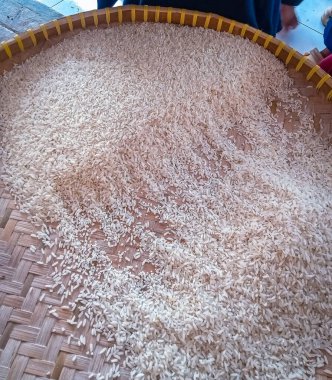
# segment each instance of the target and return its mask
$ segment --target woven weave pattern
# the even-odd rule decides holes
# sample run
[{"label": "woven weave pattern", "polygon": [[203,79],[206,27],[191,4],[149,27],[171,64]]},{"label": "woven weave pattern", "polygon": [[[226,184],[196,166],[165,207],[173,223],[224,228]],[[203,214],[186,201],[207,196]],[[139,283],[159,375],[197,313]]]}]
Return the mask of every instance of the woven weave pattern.
[{"label": "woven weave pattern", "polygon": [[[30,235],[36,231],[31,223],[27,221],[27,216],[20,213],[17,209],[13,198],[1,181],[0,186],[0,379],[61,379],[65,380],[76,379],[89,379],[89,373],[107,373],[111,365],[100,352],[111,344],[102,338],[98,342],[89,335],[88,324],[79,331],[86,336],[87,344],[85,348],[77,346],[77,338],[70,338],[76,327],[67,322],[74,316],[70,310],[61,309],[60,296],[50,290],[52,283],[50,275],[53,270],[52,263],[41,264],[41,242]],[[318,94],[314,85],[305,77],[317,75],[315,70],[309,67],[302,71],[306,64],[305,59],[295,59],[292,65],[300,71],[290,70],[290,75],[294,78],[296,86],[302,94],[308,97],[311,109],[314,113],[315,128],[327,137],[332,134],[332,106],[326,99],[326,93]],[[327,366],[317,370],[316,380],[325,380],[332,379],[332,356],[325,352],[328,362]],[[283,51],[283,46],[275,50],[275,56],[283,55],[285,60],[293,60],[295,52]],[[284,126],[287,130],[296,129],[296,122],[285,118]],[[232,32],[236,30],[243,35],[236,23],[231,23],[226,29]],[[128,371],[121,368],[121,379],[128,379]],[[91,342],[95,356],[85,354]],[[251,38],[265,45],[264,41],[260,41],[261,37],[258,32]],[[54,29],[58,35],[63,25],[55,24]],[[216,29],[224,28],[225,24],[217,23]],[[92,20],[96,27],[99,21],[95,16]],[[30,250],[31,245],[37,246],[36,253]],[[184,17],[179,15],[179,24],[184,23]],[[44,30],[43,35],[48,38],[51,33]],[[131,13],[132,21],[136,20],[137,14]],[[210,22],[207,17],[204,26],[208,27]],[[147,10],[143,15],[144,19],[149,17]],[[6,67],[6,62],[0,66],[1,70]],[[31,44],[35,45],[32,37],[29,37]],[[106,19],[112,16],[106,13]],[[321,86],[328,86],[324,81]],[[70,19],[67,25],[72,25]]]},{"label": "woven weave pattern", "polygon": [[[48,290],[47,286],[53,284],[49,275],[52,270],[51,265],[37,263],[41,257],[40,249],[32,253],[29,248],[32,244],[40,248],[40,242],[29,235],[34,232],[34,228],[27,220],[26,216],[16,210],[14,201],[1,183],[0,192],[1,196],[0,207],[1,232],[0,237],[0,277],[1,281],[0,288],[0,379],[32,379],[37,378],[68,379],[88,379],[88,373],[95,372],[105,372],[110,365],[104,362],[105,357],[97,354],[103,347],[108,347],[109,343],[101,338],[95,350],[95,357],[85,355],[86,349],[77,346],[74,338],[68,345],[68,337],[75,327],[65,321],[73,317],[72,311],[60,309],[60,297]],[[57,318],[49,314],[50,306],[58,311]],[[123,379],[128,378],[123,370]],[[74,354],[78,358],[73,361]]]},{"label": "woven weave pattern", "polygon": [[324,93],[328,100],[332,100],[332,77],[308,59],[308,56],[304,56],[292,49],[283,42],[275,38],[247,25],[216,15],[199,12],[169,8],[141,6],[126,6],[124,7],[108,8],[96,11],[86,12],[56,20],[32,30],[30,29],[18,36],[0,45],[0,72],[11,69],[15,63],[20,63],[32,54],[36,53],[41,46],[50,41],[55,42],[56,37],[62,38],[65,34],[76,32],[81,29],[94,28],[109,26],[113,23],[120,24],[124,22],[151,22],[170,23],[211,29],[221,32],[225,32],[247,38],[260,45],[271,52],[288,66],[294,67],[305,75],[307,80],[314,84],[316,89]]},{"label": "woven weave pattern", "polygon": [[[74,338],[68,345],[68,337],[73,331],[75,327],[65,322],[72,317],[72,311],[60,309],[60,296],[50,292],[48,288],[52,283],[49,275],[52,271],[51,264],[40,264],[36,263],[41,259],[40,243],[37,239],[30,236],[34,231],[34,227],[27,221],[27,217],[17,210],[13,199],[1,182],[0,195],[0,260],[1,265],[0,272],[1,283],[0,288],[0,379],[23,379],[46,378],[69,380],[70,379],[87,379],[90,372],[98,373],[106,371],[110,364],[105,362],[105,356],[97,354],[105,347],[109,347],[109,343],[101,338],[98,344],[93,348],[95,353],[93,357],[86,355],[86,349],[77,346]],[[302,75],[294,71],[290,74],[295,80],[297,86],[303,94],[309,97],[311,106],[315,114],[315,125],[326,136],[332,132],[332,111],[331,106],[313,87],[309,87]],[[325,353],[329,361],[328,366],[317,371],[317,380],[326,380],[332,377],[332,357]],[[288,130],[297,127],[288,121],[283,124]],[[49,314],[51,308],[57,310],[58,318]],[[122,379],[128,378],[128,373],[122,369]],[[38,248],[34,254],[30,249],[31,244]],[[85,329],[88,337],[87,325]],[[76,360],[72,360],[76,354]]]}]

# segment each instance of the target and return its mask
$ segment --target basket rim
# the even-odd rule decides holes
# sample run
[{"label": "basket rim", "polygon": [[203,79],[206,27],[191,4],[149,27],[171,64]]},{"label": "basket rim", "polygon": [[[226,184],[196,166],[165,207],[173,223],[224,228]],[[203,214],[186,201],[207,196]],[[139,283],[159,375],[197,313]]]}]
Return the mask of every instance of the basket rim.
[{"label": "basket rim", "polygon": [[125,23],[146,22],[165,23],[201,27],[240,36],[260,45],[265,49],[269,51],[285,64],[288,69],[292,67],[297,71],[304,74],[309,84],[313,84],[319,92],[324,93],[327,99],[332,101],[332,77],[307,57],[303,55],[282,41],[255,28],[239,22],[216,14],[200,12],[192,10],[154,6],[127,5],[119,7],[107,8],[82,12],[69,16],[62,17],[23,32],[6,41],[0,43],[0,65],[17,57],[23,52],[30,50],[43,42],[51,41],[60,35],[72,33],[74,31]]}]

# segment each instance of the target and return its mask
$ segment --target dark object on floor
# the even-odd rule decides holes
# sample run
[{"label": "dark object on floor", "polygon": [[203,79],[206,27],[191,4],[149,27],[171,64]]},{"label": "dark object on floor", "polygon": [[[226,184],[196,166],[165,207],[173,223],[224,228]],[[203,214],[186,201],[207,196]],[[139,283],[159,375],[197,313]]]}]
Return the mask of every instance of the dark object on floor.
[{"label": "dark object on floor", "polygon": [[[327,10],[323,16],[326,14],[326,25],[324,32],[324,42],[327,48],[326,50],[330,53],[331,54],[329,54],[323,58],[319,64],[321,68],[327,72],[328,74],[332,75],[332,17],[327,17],[331,14],[332,16],[332,8],[328,10]],[[323,22],[323,18],[322,16],[322,20]]]},{"label": "dark object on floor", "polygon": [[[242,0],[222,1],[208,0],[204,1],[198,0],[124,0],[123,5],[133,4],[157,6],[170,7],[195,10],[203,12],[219,14],[223,16],[243,23],[248,24],[269,34],[274,35],[281,29],[280,8],[281,4],[285,5],[296,6],[300,4],[302,0],[272,0],[268,1],[256,0]],[[116,2],[116,0],[98,0],[98,8],[112,7]]]},{"label": "dark object on floor", "polygon": [[327,24],[324,31],[324,42],[326,46],[329,50],[331,53],[332,51],[332,18],[331,16],[328,20]]},{"label": "dark object on floor", "polygon": [[0,42],[11,38],[16,34],[22,33],[28,29],[61,17],[62,15],[41,3],[33,0],[7,0],[5,1],[0,1]]},{"label": "dark object on floor", "polygon": [[319,65],[324,70],[329,74],[332,75],[332,54],[330,54],[330,55],[322,60]]}]

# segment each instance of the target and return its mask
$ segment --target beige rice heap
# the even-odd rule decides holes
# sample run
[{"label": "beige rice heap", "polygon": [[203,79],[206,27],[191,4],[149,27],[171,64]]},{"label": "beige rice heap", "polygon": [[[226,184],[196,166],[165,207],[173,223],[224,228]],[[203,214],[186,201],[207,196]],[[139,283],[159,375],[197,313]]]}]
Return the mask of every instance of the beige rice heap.
[{"label": "beige rice heap", "polygon": [[[119,377],[121,367],[130,368],[132,379],[309,379],[324,360],[316,349],[332,346],[332,279],[331,150],[321,137],[314,132],[312,120],[301,108],[301,101],[283,65],[264,49],[240,38],[203,29],[153,24],[117,26],[107,30],[86,31],[44,52],[6,74],[1,80],[0,112],[4,147],[5,179],[21,207],[41,229],[38,235],[43,242],[44,261],[53,265],[54,289],[76,314],[69,323],[76,324],[76,344],[85,345],[90,354],[101,335],[110,340],[109,348],[93,353],[105,355],[110,364],[103,373],[108,379]],[[285,116],[301,125],[295,133],[282,129]],[[272,100],[277,100],[279,112],[274,115],[270,106]],[[90,324],[90,333],[84,337],[80,331],[85,324]]]}]

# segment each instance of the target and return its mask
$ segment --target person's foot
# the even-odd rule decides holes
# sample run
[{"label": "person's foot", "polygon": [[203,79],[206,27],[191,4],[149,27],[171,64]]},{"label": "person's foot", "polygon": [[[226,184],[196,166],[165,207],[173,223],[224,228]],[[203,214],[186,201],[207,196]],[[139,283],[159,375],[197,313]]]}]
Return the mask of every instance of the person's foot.
[{"label": "person's foot", "polygon": [[326,9],[321,18],[322,23],[325,27],[326,26],[329,20],[329,18],[332,18],[332,7],[331,7],[327,9]]},{"label": "person's foot", "polygon": [[287,5],[283,4],[281,4],[281,10],[280,8],[281,16],[281,20],[283,29],[287,31],[291,29],[295,29],[298,25],[298,20],[295,11],[294,6]]},{"label": "person's foot", "polygon": [[315,64],[319,64],[324,58],[322,54],[321,53],[317,48],[310,50],[310,53],[307,53],[303,55],[307,55],[309,59],[315,63]]}]

